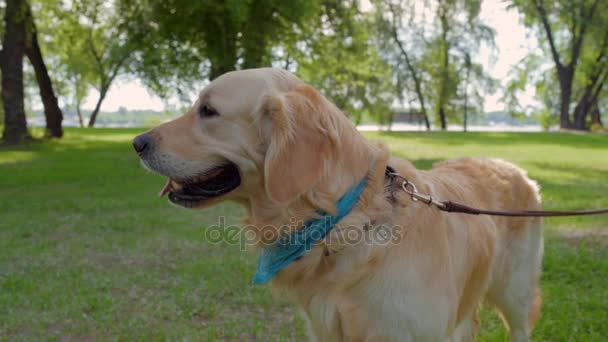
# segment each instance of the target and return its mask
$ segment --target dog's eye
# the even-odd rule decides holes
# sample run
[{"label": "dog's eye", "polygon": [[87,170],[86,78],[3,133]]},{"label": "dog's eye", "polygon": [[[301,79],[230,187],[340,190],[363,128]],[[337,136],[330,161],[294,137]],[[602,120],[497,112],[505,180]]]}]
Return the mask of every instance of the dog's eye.
[{"label": "dog's eye", "polygon": [[199,109],[199,114],[201,118],[216,116],[220,115],[219,114],[217,111],[208,105],[204,104],[206,105],[202,105]]}]

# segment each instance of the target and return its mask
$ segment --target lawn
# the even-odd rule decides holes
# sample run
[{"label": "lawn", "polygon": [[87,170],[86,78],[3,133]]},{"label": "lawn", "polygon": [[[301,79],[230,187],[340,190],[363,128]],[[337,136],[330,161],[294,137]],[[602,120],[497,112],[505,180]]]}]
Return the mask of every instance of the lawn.
[{"label": "lawn", "polygon": [[[191,211],[175,207],[156,197],[165,180],[142,169],[129,143],[139,129],[68,129],[63,140],[40,143],[17,149],[0,149],[0,340],[82,339],[109,340],[187,339],[192,340],[292,340],[305,338],[304,326],[293,307],[284,300],[272,295],[267,287],[252,285],[255,257],[240,251],[238,245],[210,243],[204,238],[207,227],[216,223],[218,216],[225,215],[233,225],[238,223],[244,212],[228,203],[203,211]],[[410,159],[420,168],[428,168],[437,161],[464,156],[488,156],[504,158],[522,165],[541,184],[546,209],[578,209],[608,206],[608,136],[567,134],[515,133],[372,133],[369,138],[384,140],[397,155]],[[608,216],[547,219],[542,285],[544,301],[542,315],[532,336],[535,341],[600,341],[608,339]],[[498,318],[489,308],[483,308],[479,341],[507,341],[507,335]]]}]

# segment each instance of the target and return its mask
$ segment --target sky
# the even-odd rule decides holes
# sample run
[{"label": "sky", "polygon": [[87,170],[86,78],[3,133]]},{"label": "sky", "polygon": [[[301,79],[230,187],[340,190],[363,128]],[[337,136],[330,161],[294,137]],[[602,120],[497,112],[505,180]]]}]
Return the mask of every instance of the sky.
[{"label": "sky", "polygon": [[[491,76],[498,79],[504,84],[512,67],[522,59],[530,49],[536,47],[536,39],[533,37],[527,38],[526,29],[520,21],[520,14],[513,10],[507,12],[505,2],[500,0],[485,0],[482,6],[481,17],[484,22],[496,30],[495,42],[499,50],[495,61],[490,61],[490,50],[484,46],[476,58],[476,62],[481,63]],[[116,111],[120,107],[124,107],[130,110],[142,110],[149,109],[159,111],[164,110],[166,103],[176,104],[176,99],[169,99],[165,101],[147,90],[139,79],[125,78],[118,78],[114,83],[100,109],[111,112]],[[501,93],[497,93],[486,97],[484,106],[486,111],[504,110],[504,104],[500,103]],[[92,109],[97,99],[97,91],[91,91],[82,106],[86,109]],[[524,104],[533,104],[533,89],[523,94],[519,101]],[[363,1],[363,8],[370,5],[368,1]]]}]

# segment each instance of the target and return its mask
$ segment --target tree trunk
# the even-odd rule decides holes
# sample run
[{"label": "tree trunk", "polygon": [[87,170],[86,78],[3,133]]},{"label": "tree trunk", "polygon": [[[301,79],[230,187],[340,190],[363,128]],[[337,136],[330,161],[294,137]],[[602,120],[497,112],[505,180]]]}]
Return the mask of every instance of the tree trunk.
[{"label": "tree trunk", "polygon": [[[4,106],[1,94],[0,96],[0,122],[4,123]],[[2,57],[2,52],[0,49],[0,61]],[[1,81],[1,71],[0,73],[0,83]],[[1,87],[1,83],[0,85]]]},{"label": "tree trunk", "polygon": [[575,108],[574,113],[574,128],[580,130],[588,130],[587,121],[589,114],[597,108],[597,103],[600,92],[601,93],[604,83],[608,77],[608,73],[604,73],[601,69],[597,74],[593,75],[588,81],[582,96]]},{"label": "tree trunk", "polygon": [[[228,10],[229,6],[210,6],[214,8],[199,19],[210,22],[209,31],[205,31],[205,51],[210,63],[210,70],[209,79],[210,81],[225,73],[236,69],[240,49],[237,43],[243,28],[239,22],[225,19],[231,17],[230,11]],[[254,27],[249,29],[257,29]]]},{"label": "tree trunk", "polygon": [[438,114],[441,124],[441,130],[447,130],[447,121],[445,107],[447,103],[449,76],[449,49],[448,37],[447,37],[449,28],[446,10],[445,8],[441,7],[440,12],[440,16],[442,31],[442,60],[441,81],[439,92],[438,105]]},{"label": "tree trunk", "polygon": [[426,130],[429,131],[431,130],[431,127],[426,108],[424,98],[422,94],[422,92],[419,85],[416,86],[417,90],[416,91],[418,95],[419,101],[421,107],[421,111],[424,119]]},{"label": "tree trunk", "polygon": [[223,38],[208,41],[210,51],[208,51],[211,68],[209,78],[213,80],[225,73],[236,70],[238,55],[237,40],[238,30],[228,24],[219,24],[217,35]]},{"label": "tree trunk", "polygon": [[586,122],[588,113],[590,108],[589,108],[587,104],[586,108],[581,109],[580,112],[575,112],[575,119],[572,125],[572,128],[583,131],[588,130],[590,129],[588,128]]},{"label": "tree trunk", "polygon": [[439,114],[441,126],[442,131],[443,130],[447,130],[447,124],[446,115],[445,111],[443,107],[440,107],[439,110]]},{"label": "tree trunk", "polygon": [[24,3],[20,0],[6,0],[5,17],[5,34],[3,40],[3,50],[0,59],[0,66],[2,73],[2,96],[4,108],[4,128],[3,139],[6,144],[18,144],[28,137],[27,125],[24,106],[23,63],[23,57],[25,50],[25,39],[26,34],[24,16]]},{"label": "tree trunk", "polygon": [[[427,132],[431,130],[430,122],[428,117],[428,113],[426,107],[424,96],[422,89],[422,86],[420,78],[410,60],[407,54],[403,48],[402,51],[406,60],[406,64],[414,82],[415,87],[415,91],[417,96],[420,107],[421,112],[423,116]],[[398,44],[401,46],[400,41]]]},{"label": "tree trunk", "polygon": [[591,107],[591,124],[592,126],[596,126],[603,127],[603,124],[601,120],[601,115],[598,103],[596,98]]},{"label": "tree trunk", "polygon": [[583,95],[580,100],[576,106],[574,110],[574,122],[572,127],[578,130],[587,130],[586,121],[587,116],[589,112],[592,98],[592,93],[593,87],[590,85],[585,88]]},{"label": "tree trunk", "polygon": [[585,103],[582,108],[578,111],[576,111],[576,109],[574,114],[575,118],[574,122],[572,126],[574,129],[584,131],[590,129],[587,127],[586,120],[587,122],[587,117],[590,111],[589,103]]},{"label": "tree trunk", "polygon": [[586,31],[591,21],[592,16],[596,14],[595,10],[600,1],[594,0],[590,7],[586,8],[583,4],[577,8],[580,12],[572,13],[572,18],[573,24],[570,28],[570,33],[572,36],[572,40],[569,44],[571,48],[569,52],[571,57],[568,64],[564,65],[561,61],[552,29],[549,20],[550,17],[545,9],[545,2],[540,0],[534,0],[533,3],[547,37],[552,57],[556,67],[556,71],[560,85],[560,127],[563,129],[575,128],[570,121],[569,111],[572,92],[572,85],[576,67],[577,65]]},{"label": "tree trunk", "polygon": [[471,67],[469,55],[467,53],[467,62],[466,64],[467,68],[465,85],[464,104],[463,131],[467,133],[468,126],[467,128],[468,122],[468,88],[470,75],[470,71]]},{"label": "tree trunk", "polygon": [[58,102],[53,89],[52,82],[49,76],[48,71],[44,62],[37,37],[37,32],[33,17],[28,4],[27,10],[27,14],[26,19],[30,25],[31,33],[27,42],[25,52],[31,63],[35,71],[37,82],[39,86],[40,94],[44,107],[44,112],[46,120],[46,135],[53,137],[61,138],[63,134],[62,125],[63,115],[61,110],[58,105]]},{"label": "tree trunk", "polygon": [[[422,90],[422,83],[418,73],[409,57],[409,55],[405,49],[399,37],[397,29],[393,23],[392,32],[392,36],[400,51],[405,60],[408,70],[411,75],[414,82],[415,87],[415,91],[419,102],[421,112],[423,116],[427,132],[431,130],[430,122],[428,118],[428,114],[426,108],[424,96]],[[396,16],[395,11],[391,6],[391,10],[394,16]]]},{"label": "tree trunk", "polygon": [[215,64],[214,63],[211,67],[211,71],[209,76],[211,81],[225,73],[235,70],[234,66],[228,66],[220,64],[219,65]]},{"label": "tree trunk", "polygon": [[81,107],[80,109],[81,104],[79,99],[76,104],[76,110],[79,122],[79,124],[80,128],[84,128],[84,122],[81,109]]},{"label": "tree trunk", "polygon": [[560,128],[565,129],[569,129],[573,128],[570,118],[570,114],[569,110],[571,98],[572,91],[573,73],[574,68],[570,65],[565,67],[561,67],[557,69],[557,73],[560,85]]},{"label": "tree trunk", "polygon": [[96,122],[96,119],[100,110],[100,107],[103,101],[104,100],[108,90],[108,88],[102,87],[100,91],[100,95],[98,100],[94,109],[91,113],[87,127],[89,128],[93,128]]},{"label": "tree trunk", "polygon": [[272,25],[274,10],[268,7],[267,1],[253,0],[249,9],[249,17],[247,23],[248,28],[243,33],[243,38],[241,42],[243,49],[243,62],[242,69],[257,68],[267,66],[264,58],[267,54],[268,44],[267,40],[268,36],[268,27]]},{"label": "tree trunk", "polygon": [[[590,108],[591,118],[591,125],[598,125],[599,127],[603,127],[603,124],[601,120],[601,114],[598,101],[599,101],[599,96],[605,83],[603,83],[607,80],[605,78],[598,86],[591,100]],[[606,74],[606,77],[608,77],[608,74]]]}]

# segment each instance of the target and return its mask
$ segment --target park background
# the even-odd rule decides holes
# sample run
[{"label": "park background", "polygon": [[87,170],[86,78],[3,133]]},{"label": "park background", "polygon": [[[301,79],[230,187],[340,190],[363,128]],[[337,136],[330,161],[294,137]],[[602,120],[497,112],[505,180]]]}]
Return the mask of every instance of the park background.
[{"label": "park background", "polygon": [[[295,309],[264,287],[251,285],[255,258],[235,245],[209,243],[204,232],[223,215],[237,225],[244,214],[239,207],[227,203],[199,212],[174,207],[155,196],[164,179],[142,169],[129,143],[135,135],[182,113],[210,80],[228,71],[263,66],[286,68],[327,95],[371,139],[384,140],[395,154],[426,170],[438,161],[467,156],[500,157],[521,165],[540,183],[546,209],[567,210],[608,207],[608,137],[603,126],[608,116],[608,0],[422,0],[201,1],[169,0],[0,0],[2,48],[0,54],[2,141],[0,148],[0,340],[106,340],[111,339],[302,340],[306,333]],[[543,310],[532,339],[542,341],[602,341],[608,334],[608,217],[546,219],[546,244],[542,278]],[[491,308],[482,307],[480,341],[506,341],[507,333]]]}]

